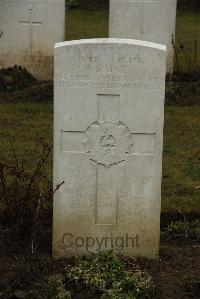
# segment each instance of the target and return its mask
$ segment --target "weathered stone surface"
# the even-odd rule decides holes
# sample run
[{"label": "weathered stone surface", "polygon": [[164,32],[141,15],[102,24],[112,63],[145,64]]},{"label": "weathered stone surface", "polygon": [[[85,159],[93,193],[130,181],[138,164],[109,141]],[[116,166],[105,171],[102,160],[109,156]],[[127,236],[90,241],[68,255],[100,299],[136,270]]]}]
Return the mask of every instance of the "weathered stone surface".
[{"label": "weathered stone surface", "polygon": [[162,136],[163,136],[166,52],[165,46],[141,41],[117,39],[96,39],[59,43],[55,47],[55,59],[54,154],[54,187],[63,181],[66,183],[54,194],[53,252],[55,257],[64,257],[77,254],[81,255],[107,249],[121,250],[134,256],[145,256],[153,258],[158,257],[159,243],[160,197],[162,165]]},{"label": "weathered stone surface", "polygon": [[20,65],[24,67],[33,75],[38,79],[45,80],[52,79],[53,73],[53,49],[56,42],[64,41],[65,15],[65,0],[0,0],[0,68],[5,67],[11,67],[15,65]]},{"label": "weathered stone surface", "polygon": [[137,39],[157,43],[166,45],[167,49],[167,72],[172,74],[173,70],[174,49],[173,45],[175,42],[176,9],[177,4],[177,0],[110,0],[110,7],[109,30],[109,37],[120,38],[124,38]]}]

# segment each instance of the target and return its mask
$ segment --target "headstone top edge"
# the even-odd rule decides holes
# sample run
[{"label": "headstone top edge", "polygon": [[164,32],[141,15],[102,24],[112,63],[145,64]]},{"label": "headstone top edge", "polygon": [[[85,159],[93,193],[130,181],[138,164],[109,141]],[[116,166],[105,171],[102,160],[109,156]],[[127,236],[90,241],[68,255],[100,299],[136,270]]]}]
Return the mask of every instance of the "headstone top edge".
[{"label": "headstone top edge", "polygon": [[138,46],[155,49],[160,50],[166,52],[166,46],[164,45],[159,44],[146,41],[132,39],[114,38],[97,38],[93,39],[88,39],[74,40],[56,43],[54,47],[54,49],[62,48],[62,47],[78,45],[87,44],[116,44],[133,45]]}]

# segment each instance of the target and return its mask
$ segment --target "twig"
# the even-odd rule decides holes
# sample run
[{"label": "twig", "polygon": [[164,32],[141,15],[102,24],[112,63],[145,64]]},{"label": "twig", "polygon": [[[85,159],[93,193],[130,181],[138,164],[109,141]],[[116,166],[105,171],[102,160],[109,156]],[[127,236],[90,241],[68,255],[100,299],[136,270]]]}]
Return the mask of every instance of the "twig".
[{"label": "twig", "polygon": [[38,205],[37,205],[35,218],[34,223],[34,228],[31,240],[31,254],[35,253],[34,252],[34,248],[36,233],[36,229],[38,225],[39,214],[41,203],[46,198],[52,193],[53,196],[57,190],[61,188],[60,187],[65,183],[64,181],[62,182],[56,186],[56,187],[53,192],[47,192],[42,198],[41,196],[41,192],[38,200]]}]

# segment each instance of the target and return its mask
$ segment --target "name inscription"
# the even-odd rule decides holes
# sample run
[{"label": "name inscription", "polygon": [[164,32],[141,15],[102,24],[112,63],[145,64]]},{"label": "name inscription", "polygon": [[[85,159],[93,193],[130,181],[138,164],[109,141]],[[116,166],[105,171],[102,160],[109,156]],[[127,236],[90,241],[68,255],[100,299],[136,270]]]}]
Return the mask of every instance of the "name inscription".
[{"label": "name inscription", "polygon": [[145,71],[141,72],[141,68],[145,61],[140,57],[121,57],[113,58],[109,57],[104,59],[90,56],[92,57],[77,57],[73,64],[72,63],[73,67],[70,71],[69,69],[67,74],[63,75],[57,83],[58,88],[104,88],[108,89],[125,88],[135,88],[154,89],[159,88],[160,84],[160,79],[157,73],[151,73],[149,76]]}]

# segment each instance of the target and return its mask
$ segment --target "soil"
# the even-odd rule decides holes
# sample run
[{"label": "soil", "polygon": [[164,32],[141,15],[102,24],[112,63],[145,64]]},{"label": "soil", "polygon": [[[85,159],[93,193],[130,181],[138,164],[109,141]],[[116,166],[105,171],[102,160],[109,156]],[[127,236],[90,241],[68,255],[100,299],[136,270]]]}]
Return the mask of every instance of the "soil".
[{"label": "soil", "polygon": [[19,103],[38,102],[49,102],[53,101],[53,83],[49,81],[42,82],[34,81],[27,87],[17,90],[13,92],[0,92],[0,103]]},{"label": "soil", "polygon": [[38,82],[34,77],[23,68],[19,66],[13,66],[15,67],[0,70],[0,103],[13,103],[34,102],[53,101],[53,82],[45,81]]},{"label": "soil", "polygon": [[13,92],[17,90],[21,89],[32,84],[32,82],[36,81],[36,79],[29,73],[28,73],[26,69],[21,67],[22,66],[13,66],[15,67],[4,68],[0,69],[0,92]]},{"label": "soil", "polygon": [[[173,220],[180,220],[178,212],[177,214],[166,214],[162,215],[161,222],[162,231],[161,232],[160,253],[160,257],[159,261],[145,259],[140,257],[138,261],[141,268],[146,270],[154,279],[156,286],[156,290],[155,295],[151,298],[160,299],[179,299],[200,298],[200,240],[197,238],[192,240],[184,235],[176,235],[166,236],[164,232],[164,227],[171,220],[171,216]],[[6,278],[7,283],[12,283],[18,274],[18,257],[23,255],[26,259],[30,257],[30,247],[22,237],[18,238],[12,229],[5,227],[1,227],[1,234],[2,238],[0,244],[1,248],[0,261],[0,290],[4,283]],[[48,225],[40,230],[40,237],[37,241],[37,245],[34,254],[37,256],[44,256],[51,257],[51,228],[49,223]],[[61,272],[71,260],[51,260],[52,262],[50,272],[55,273]],[[80,292],[76,292],[73,298],[79,298],[84,299],[92,298],[94,299],[98,297],[92,295],[91,291],[85,289]],[[200,219],[199,214],[183,215],[187,221],[196,219]],[[197,283],[193,283],[193,279],[197,279]],[[127,265],[130,269],[131,264]],[[12,297],[9,299],[16,298],[17,297]]]},{"label": "soil", "polygon": [[181,73],[176,73],[172,76],[171,80],[166,79],[166,97],[165,99],[166,105],[190,106],[195,105],[199,105],[200,103],[200,71],[194,71],[196,72],[189,73],[179,72]]},{"label": "soil", "polygon": [[[160,263],[151,265],[151,263],[149,267],[149,272],[153,277],[156,283],[156,294],[155,298],[159,299],[172,298],[176,299],[187,298],[200,298],[200,285],[194,287],[191,283],[191,277],[199,277],[200,269],[200,245],[190,242],[186,240],[182,239],[181,241],[173,240],[161,241],[160,252]],[[146,269],[148,270],[148,266],[146,265]]]},{"label": "soil", "polygon": [[[0,70],[0,103],[15,103],[38,102],[42,102],[53,101],[53,81],[45,81],[39,82],[34,78],[24,69],[15,66],[15,67],[7,69]],[[170,80],[166,79],[166,97],[165,101],[166,105],[174,105],[183,106],[200,105],[200,70],[192,73],[186,73],[174,74]]]}]

